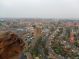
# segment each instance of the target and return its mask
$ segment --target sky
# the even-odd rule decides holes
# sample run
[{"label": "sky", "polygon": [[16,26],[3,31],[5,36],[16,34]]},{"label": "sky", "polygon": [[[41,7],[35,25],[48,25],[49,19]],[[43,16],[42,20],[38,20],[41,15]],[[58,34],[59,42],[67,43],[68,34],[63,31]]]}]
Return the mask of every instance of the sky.
[{"label": "sky", "polygon": [[79,18],[79,0],[0,0],[0,17],[24,17],[39,18]]}]

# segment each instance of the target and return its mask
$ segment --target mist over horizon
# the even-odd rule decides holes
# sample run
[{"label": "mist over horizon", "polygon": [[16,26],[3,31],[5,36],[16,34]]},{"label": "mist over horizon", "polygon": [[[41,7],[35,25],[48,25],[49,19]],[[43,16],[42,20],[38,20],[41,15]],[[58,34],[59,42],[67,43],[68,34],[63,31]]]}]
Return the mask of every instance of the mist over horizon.
[{"label": "mist over horizon", "polygon": [[74,19],[72,18],[76,19],[74,18],[79,18],[79,11],[78,13],[79,9],[79,0],[58,0],[60,1],[56,0],[0,0],[0,17],[3,18],[7,18],[5,17],[10,18],[67,18]]}]

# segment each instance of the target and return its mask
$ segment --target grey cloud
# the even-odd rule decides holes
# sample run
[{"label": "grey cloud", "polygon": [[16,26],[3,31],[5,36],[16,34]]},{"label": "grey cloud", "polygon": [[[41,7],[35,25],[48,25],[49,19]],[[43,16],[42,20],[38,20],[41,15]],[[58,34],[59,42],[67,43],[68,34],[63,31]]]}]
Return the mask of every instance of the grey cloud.
[{"label": "grey cloud", "polygon": [[58,17],[69,18],[73,18],[71,17],[75,18],[79,18],[79,0],[10,0],[12,1],[8,0],[4,0],[2,1],[0,0],[0,17],[55,17],[60,18]]}]

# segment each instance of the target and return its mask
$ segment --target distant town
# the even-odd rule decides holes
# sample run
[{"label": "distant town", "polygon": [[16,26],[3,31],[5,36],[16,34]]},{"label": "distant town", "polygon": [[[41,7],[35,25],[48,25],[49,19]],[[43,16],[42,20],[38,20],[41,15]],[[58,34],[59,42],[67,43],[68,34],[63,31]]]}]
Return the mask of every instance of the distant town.
[{"label": "distant town", "polygon": [[49,18],[51,19],[42,18],[44,19],[40,18],[0,18],[0,31],[11,31],[17,33],[17,35],[21,37],[25,43],[24,54],[27,58],[28,59],[79,59],[79,20],[77,19],[78,20],[72,19],[74,20],[70,19],[53,19]]}]

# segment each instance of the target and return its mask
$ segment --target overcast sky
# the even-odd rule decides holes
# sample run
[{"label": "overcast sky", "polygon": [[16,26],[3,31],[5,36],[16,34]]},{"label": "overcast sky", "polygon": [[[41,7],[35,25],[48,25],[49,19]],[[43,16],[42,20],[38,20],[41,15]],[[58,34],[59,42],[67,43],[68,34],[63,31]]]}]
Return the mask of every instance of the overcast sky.
[{"label": "overcast sky", "polygon": [[53,17],[57,18],[55,17],[60,18],[79,18],[79,0],[0,0],[0,17],[34,17],[34,18],[38,17],[42,18],[40,17],[47,18],[53,18]]}]

